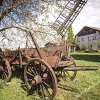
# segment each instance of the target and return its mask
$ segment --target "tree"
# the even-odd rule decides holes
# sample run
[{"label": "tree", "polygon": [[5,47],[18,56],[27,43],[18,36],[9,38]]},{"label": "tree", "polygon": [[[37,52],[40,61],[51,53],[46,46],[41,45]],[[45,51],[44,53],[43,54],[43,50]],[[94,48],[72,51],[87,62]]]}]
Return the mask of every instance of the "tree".
[{"label": "tree", "polygon": [[72,43],[73,45],[74,41],[74,35],[73,31],[72,26],[69,26],[68,30],[68,34],[67,39],[68,43]]},{"label": "tree", "polygon": [[0,5],[2,5],[3,1],[4,0],[0,0]]},{"label": "tree", "polygon": [[[8,41],[12,41],[10,35],[6,35],[12,33],[11,37],[12,36],[15,34],[15,29],[13,29],[13,27],[16,28],[16,34],[21,34],[21,32],[18,31],[22,31],[23,34],[24,33],[23,30],[19,29],[22,28],[28,30],[35,34],[36,38],[39,38],[39,34],[38,36],[39,32],[41,35],[40,37],[43,39],[47,40],[49,39],[45,37],[48,37],[48,35],[56,37],[50,33],[55,33],[51,31],[54,29],[49,28],[50,26],[53,22],[48,21],[48,20],[51,15],[49,13],[51,9],[50,7],[54,7],[55,10],[52,11],[56,12],[59,16],[60,11],[63,9],[64,5],[64,3],[62,6],[61,2],[62,0],[57,1],[55,0],[0,0],[0,41],[2,44],[3,46],[3,40],[5,45],[6,41],[7,41],[10,43],[8,44],[12,44]],[[41,19],[43,20],[41,22],[39,19],[41,16],[45,19]],[[58,17],[52,16],[56,19]],[[43,36],[46,38],[41,37]],[[43,35],[44,33],[46,35]],[[49,17],[47,16],[50,15]]]}]

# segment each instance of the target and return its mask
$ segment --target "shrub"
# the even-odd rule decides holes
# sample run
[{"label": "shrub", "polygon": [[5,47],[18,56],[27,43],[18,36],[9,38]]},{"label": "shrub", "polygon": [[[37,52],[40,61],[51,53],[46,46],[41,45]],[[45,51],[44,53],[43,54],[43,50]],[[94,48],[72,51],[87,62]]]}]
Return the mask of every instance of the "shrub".
[{"label": "shrub", "polygon": [[92,53],[92,44],[89,44],[85,51],[87,53]]}]

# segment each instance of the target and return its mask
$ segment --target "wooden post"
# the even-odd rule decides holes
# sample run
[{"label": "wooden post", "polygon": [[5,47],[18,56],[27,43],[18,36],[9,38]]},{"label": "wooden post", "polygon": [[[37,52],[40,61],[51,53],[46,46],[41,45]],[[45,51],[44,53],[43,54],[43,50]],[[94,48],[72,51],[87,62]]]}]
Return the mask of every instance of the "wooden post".
[{"label": "wooden post", "polygon": [[67,54],[67,58],[68,60],[70,56],[70,52],[71,48],[69,44],[67,44],[66,47]]},{"label": "wooden post", "polygon": [[42,57],[40,53],[40,48],[39,47],[33,34],[29,31],[29,33],[34,44],[36,48],[38,54],[41,59],[42,59]]}]

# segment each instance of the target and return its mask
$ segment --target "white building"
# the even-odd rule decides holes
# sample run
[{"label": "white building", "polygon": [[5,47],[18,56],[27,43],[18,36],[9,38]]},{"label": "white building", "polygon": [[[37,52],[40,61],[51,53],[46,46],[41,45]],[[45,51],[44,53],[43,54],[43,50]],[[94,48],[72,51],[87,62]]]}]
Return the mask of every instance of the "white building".
[{"label": "white building", "polygon": [[100,28],[90,27],[85,26],[77,35],[76,33],[75,39],[75,43],[78,47],[79,46],[80,49],[88,48],[91,44],[92,48],[92,50],[96,50],[100,49]]}]

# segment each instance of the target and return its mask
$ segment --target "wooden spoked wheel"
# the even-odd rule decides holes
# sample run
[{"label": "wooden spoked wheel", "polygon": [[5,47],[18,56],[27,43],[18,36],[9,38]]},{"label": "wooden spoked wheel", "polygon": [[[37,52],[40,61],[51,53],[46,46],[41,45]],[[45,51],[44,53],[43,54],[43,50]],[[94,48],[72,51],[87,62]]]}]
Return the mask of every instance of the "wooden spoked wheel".
[{"label": "wooden spoked wheel", "polygon": [[[77,72],[78,71],[68,71],[64,70],[63,66],[62,69],[58,70],[56,74],[57,74],[58,77],[60,77],[65,80],[68,78],[72,80],[74,80],[75,76],[76,78]],[[73,57],[70,56],[69,61],[71,63],[64,67],[75,67],[76,65],[74,60]]]},{"label": "wooden spoked wheel", "polygon": [[37,58],[34,58],[28,62],[24,70],[24,75],[25,83],[29,91],[30,89],[31,93],[33,91],[40,95],[40,97],[45,98],[51,98],[49,99],[53,98],[52,99],[55,97],[57,90],[57,80],[54,72],[51,67],[51,66],[48,65],[48,63],[41,59]]},{"label": "wooden spoked wheel", "polygon": [[[74,80],[75,76],[76,78],[77,72],[78,71],[64,71],[66,72],[68,77],[72,80]],[[76,65],[75,61],[74,61],[73,57],[69,56],[71,57],[69,58],[72,63],[72,64],[67,67],[75,67]]]},{"label": "wooden spoked wheel", "polygon": [[6,59],[2,59],[1,69],[1,73],[2,79],[6,81],[7,82],[9,82],[11,79],[12,74],[11,67],[8,60]]}]

